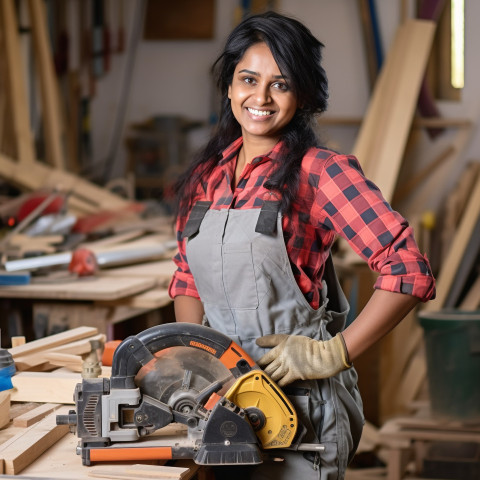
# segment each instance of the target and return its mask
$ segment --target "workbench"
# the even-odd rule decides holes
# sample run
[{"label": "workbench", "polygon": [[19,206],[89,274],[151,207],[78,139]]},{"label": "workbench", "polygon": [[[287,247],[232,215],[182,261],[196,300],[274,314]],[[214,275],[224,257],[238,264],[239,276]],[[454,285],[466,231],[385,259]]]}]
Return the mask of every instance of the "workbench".
[{"label": "workbench", "polygon": [[[130,266],[101,270],[94,277],[76,277],[65,275],[51,278],[49,282],[15,286],[0,286],[0,299],[4,299],[4,310],[19,311],[17,317],[29,317],[33,326],[32,340],[66,328],[74,328],[81,325],[95,327],[109,339],[114,338],[114,326],[128,319],[151,313],[158,314],[159,310],[169,306],[171,302],[167,288],[170,280],[176,268],[172,260],[168,259]],[[29,329],[24,319],[20,318],[18,328]],[[21,332],[10,332],[10,336],[25,335]],[[158,323],[162,319],[152,318],[151,323]]]}]

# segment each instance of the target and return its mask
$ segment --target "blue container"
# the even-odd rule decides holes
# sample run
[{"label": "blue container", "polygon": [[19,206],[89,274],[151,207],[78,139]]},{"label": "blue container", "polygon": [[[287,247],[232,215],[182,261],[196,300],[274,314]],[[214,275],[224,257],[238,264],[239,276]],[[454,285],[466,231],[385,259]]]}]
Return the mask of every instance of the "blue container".
[{"label": "blue container", "polygon": [[0,391],[7,390],[13,388],[11,377],[15,374],[16,370],[15,366],[14,361],[11,354],[6,350],[0,348]]},{"label": "blue container", "polygon": [[453,419],[464,420],[480,420],[480,311],[441,310],[437,312],[420,312],[418,316],[419,321],[424,330],[424,336],[426,345],[427,367],[431,406],[432,412],[437,415]]}]

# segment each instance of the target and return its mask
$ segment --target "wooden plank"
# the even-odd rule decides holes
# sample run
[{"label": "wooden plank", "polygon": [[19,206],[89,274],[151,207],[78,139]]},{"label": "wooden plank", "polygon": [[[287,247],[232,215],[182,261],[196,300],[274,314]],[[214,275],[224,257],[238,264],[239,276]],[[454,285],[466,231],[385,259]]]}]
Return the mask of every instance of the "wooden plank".
[{"label": "wooden plank", "polygon": [[17,29],[18,22],[15,13],[14,0],[4,0],[0,2],[0,15],[2,23],[2,30],[4,41],[6,62],[7,64],[6,73],[8,77],[8,88],[10,95],[10,99],[12,106],[12,119],[17,157],[20,162],[29,164],[33,162],[35,157],[32,132],[31,132],[25,80],[26,76],[23,70],[23,65],[21,60],[22,56]]},{"label": "wooden plank", "polygon": [[170,466],[148,465],[135,464],[135,465],[122,467],[114,466],[91,469],[89,469],[88,476],[96,478],[106,478],[124,480],[135,480],[139,478],[152,479],[183,479],[189,472],[189,468],[185,468]]},{"label": "wooden plank", "polygon": [[14,359],[23,355],[29,355],[44,350],[94,335],[98,332],[96,328],[88,327],[78,327],[78,328],[32,341],[22,345],[8,349]]},{"label": "wooden plank", "polygon": [[480,443],[480,432],[460,430],[442,429],[434,429],[430,426],[427,428],[404,428],[398,423],[403,421],[400,417],[389,421],[380,429],[379,433],[380,441],[386,442],[388,446],[391,442],[406,440],[427,440],[436,441],[459,442],[473,442]]},{"label": "wooden plank", "polygon": [[70,372],[62,372],[60,373],[56,372],[21,372],[12,377],[12,381],[14,388],[11,392],[12,401],[46,403],[74,404],[73,396],[76,384],[81,382],[81,374]]},{"label": "wooden plank", "polygon": [[[69,425],[56,425],[56,414],[52,414],[41,421],[26,429],[25,431],[18,434],[0,447],[0,459],[3,459],[4,469],[5,473],[11,475],[16,475],[33,462],[44,452],[66,434],[69,430]],[[67,413],[69,409],[64,409],[61,413]]]},{"label": "wooden plank", "polygon": [[430,176],[431,172],[439,167],[456,152],[456,151],[453,145],[449,145],[435,158],[426,166],[396,189],[392,201],[394,203],[400,203],[426,179]]},{"label": "wooden plank", "polygon": [[404,375],[409,369],[410,363],[415,356],[418,349],[422,345],[423,337],[423,329],[419,326],[416,316],[416,311],[411,311],[381,343],[382,354],[381,373],[380,407],[382,420],[396,414],[405,412],[407,408],[407,404],[403,403],[402,399],[410,399],[410,394],[401,392],[403,388],[411,388],[408,383],[403,382]]},{"label": "wooden plank", "polygon": [[12,347],[23,345],[26,343],[26,339],[25,336],[12,336],[11,339]]},{"label": "wooden plank", "polygon": [[444,210],[442,213],[442,229],[440,235],[440,242],[441,244],[439,265],[443,264],[448,254],[456,231],[466,210],[466,207],[473,191],[476,182],[480,175],[480,162],[469,162],[460,177],[452,191],[448,193],[445,203]]},{"label": "wooden plank", "polygon": [[157,286],[167,287],[177,268],[174,262],[170,259],[166,260],[163,260],[145,263],[137,265],[107,269],[103,269],[100,274],[103,276],[124,276],[133,277],[140,276],[142,277],[151,276],[156,279]]},{"label": "wooden plank", "polygon": [[425,311],[433,311],[440,310],[445,304],[459,267],[466,252],[467,247],[474,231],[475,227],[480,220],[480,178],[477,178],[476,184],[468,203],[460,224],[457,229],[450,249],[442,265],[437,279],[436,288],[437,295],[435,300],[428,302],[425,307]]},{"label": "wooden plank", "polygon": [[15,364],[18,372],[32,369],[48,362],[47,356],[51,353],[68,353],[72,355],[81,355],[89,353],[91,350],[91,346],[90,341],[93,340],[99,341],[103,343],[106,341],[106,334],[99,334],[74,342],[66,343],[66,344],[53,347],[47,349],[30,355],[21,355],[15,358]]},{"label": "wooden plank", "polygon": [[61,105],[59,95],[59,87],[54,69],[53,60],[48,38],[47,25],[47,21],[44,2],[41,0],[28,0],[31,26],[33,34],[33,43],[36,55],[35,63],[38,74],[42,100],[42,110],[44,131],[46,147],[46,153],[45,160],[56,167],[63,170],[65,169],[65,153],[63,148],[63,144],[65,135],[62,126],[64,123],[61,118]]},{"label": "wooden plank", "polygon": [[0,391],[0,429],[4,427],[9,424],[10,420],[10,400],[11,396],[9,391]]},{"label": "wooden plank", "polygon": [[81,356],[64,353],[53,352],[49,352],[44,354],[44,356],[49,363],[58,367],[65,367],[69,370],[76,372],[82,372],[83,364],[83,360]]},{"label": "wooden plank", "polygon": [[134,296],[129,297],[107,302],[97,302],[98,305],[109,306],[126,306],[131,308],[154,309],[161,308],[171,303],[172,299],[170,297],[167,288],[154,288],[152,289]]},{"label": "wooden plank", "polygon": [[406,406],[416,398],[427,375],[427,369],[425,353],[421,348],[414,356],[410,362],[406,371],[398,386],[397,395],[395,400],[398,406]]},{"label": "wooden plank", "polygon": [[479,215],[476,224],[470,236],[468,243],[466,244],[463,257],[457,266],[454,280],[451,284],[443,305],[444,308],[454,308],[458,306],[459,302],[463,299],[462,295],[466,287],[469,287],[468,282],[473,273],[477,274],[479,265],[480,253],[480,213]]},{"label": "wooden plank", "polygon": [[353,151],[361,163],[368,178],[378,185],[387,201],[391,201],[409,132],[412,124],[421,83],[426,66],[435,30],[435,22],[411,19],[405,22],[399,27],[392,47],[381,70],[354,146]]},{"label": "wooden plank", "polygon": [[74,202],[77,209],[84,208],[84,212],[93,212],[99,209],[104,209],[127,208],[131,203],[112,193],[76,175],[67,172],[63,172],[50,166],[34,161],[30,164],[26,165],[22,163],[18,163],[7,156],[0,153],[0,175],[20,187],[29,190],[37,190],[43,188],[56,187],[61,186],[62,190],[71,194],[68,200],[68,207]]},{"label": "wooden plank", "polygon": [[61,406],[60,404],[46,403],[35,408],[17,417],[13,421],[14,426],[26,428],[31,426],[44,418],[50,414]]},{"label": "wooden plank", "polygon": [[100,277],[86,277],[83,280],[79,279],[64,283],[46,284],[38,284],[22,285],[21,287],[13,286],[7,286],[0,288],[0,297],[7,298],[21,298],[44,299],[69,300],[116,300],[120,298],[139,293],[155,286],[155,279],[138,277],[134,278]]},{"label": "wooden plank", "polygon": [[470,289],[460,305],[460,310],[472,311],[480,308],[480,277],[479,275]]},{"label": "wooden plank", "polygon": [[181,479],[185,477],[189,472],[189,468],[176,467],[172,466],[144,465],[140,464],[136,464],[126,468],[126,473],[135,474],[139,477],[144,478],[176,478]]}]

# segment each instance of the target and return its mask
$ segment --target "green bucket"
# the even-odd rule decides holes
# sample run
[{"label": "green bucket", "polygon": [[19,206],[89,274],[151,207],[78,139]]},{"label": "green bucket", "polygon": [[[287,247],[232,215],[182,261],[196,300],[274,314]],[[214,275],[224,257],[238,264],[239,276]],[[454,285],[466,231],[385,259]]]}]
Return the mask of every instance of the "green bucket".
[{"label": "green bucket", "polygon": [[423,328],[426,347],[428,380],[430,393],[431,408],[433,413],[447,418],[462,420],[480,420],[480,311],[441,310],[436,312],[419,312],[418,317],[420,324]]}]

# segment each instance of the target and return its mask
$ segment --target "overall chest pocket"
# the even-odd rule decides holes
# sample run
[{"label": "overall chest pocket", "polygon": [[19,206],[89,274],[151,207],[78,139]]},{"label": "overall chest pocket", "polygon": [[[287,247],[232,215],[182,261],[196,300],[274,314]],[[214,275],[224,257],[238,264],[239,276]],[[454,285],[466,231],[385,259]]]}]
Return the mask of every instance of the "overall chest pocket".
[{"label": "overall chest pocket", "polygon": [[252,247],[250,243],[229,243],[222,246],[222,275],[225,293],[231,308],[242,309],[256,309],[259,304],[254,265],[252,253]]}]

